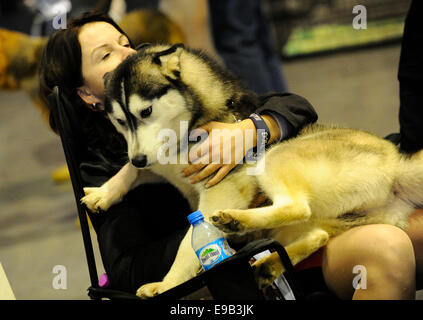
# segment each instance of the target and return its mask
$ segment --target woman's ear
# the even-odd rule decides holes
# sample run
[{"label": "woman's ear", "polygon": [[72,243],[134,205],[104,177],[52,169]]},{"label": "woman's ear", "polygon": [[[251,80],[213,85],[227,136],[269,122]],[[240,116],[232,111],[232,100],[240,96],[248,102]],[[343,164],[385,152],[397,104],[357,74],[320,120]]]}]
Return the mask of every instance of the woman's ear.
[{"label": "woman's ear", "polygon": [[86,85],[84,85],[82,86],[77,88],[77,93],[83,101],[89,105],[92,105],[100,102],[99,99],[94,96]]}]

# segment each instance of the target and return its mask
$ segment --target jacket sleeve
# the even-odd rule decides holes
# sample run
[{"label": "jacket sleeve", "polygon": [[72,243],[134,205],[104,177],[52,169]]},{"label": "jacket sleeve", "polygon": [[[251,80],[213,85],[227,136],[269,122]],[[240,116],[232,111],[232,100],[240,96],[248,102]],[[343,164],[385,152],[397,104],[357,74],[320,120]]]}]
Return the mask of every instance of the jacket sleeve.
[{"label": "jacket sleeve", "polygon": [[282,132],[281,137],[285,139],[296,135],[305,125],[313,123],[317,121],[318,117],[312,105],[304,98],[298,95],[290,93],[285,93],[277,94],[271,93],[261,96],[260,97],[260,106],[256,111],[256,113],[263,114],[267,113],[274,116],[279,125]]}]

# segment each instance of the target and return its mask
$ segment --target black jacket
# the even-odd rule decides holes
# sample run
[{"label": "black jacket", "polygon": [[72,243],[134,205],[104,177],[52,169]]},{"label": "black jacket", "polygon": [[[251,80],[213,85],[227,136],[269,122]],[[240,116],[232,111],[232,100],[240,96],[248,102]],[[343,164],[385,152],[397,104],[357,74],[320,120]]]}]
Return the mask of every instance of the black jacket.
[{"label": "black jacket", "polygon": [[420,0],[413,0],[406,19],[403,36],[398,74],[398,79],[400,83],[400,109],[399,118],[401,138],[400,146],[401,150],[408,153],[412,153],[423,148],[423,44],[423,32],[421,26],[421,18],[423,18],[423,2]]}]

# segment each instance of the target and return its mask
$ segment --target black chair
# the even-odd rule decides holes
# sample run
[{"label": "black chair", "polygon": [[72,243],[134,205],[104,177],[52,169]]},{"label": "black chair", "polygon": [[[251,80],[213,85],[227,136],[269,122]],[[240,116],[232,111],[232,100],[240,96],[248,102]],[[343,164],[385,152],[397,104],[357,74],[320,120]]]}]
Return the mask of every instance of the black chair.
[{"label": "black chair", "polygon": [[[286,270],[285,275],[294,294],[296,299],[325,299],[334,297],[324,287],[324,283],[321,276],[312,275],[313,282],[309,280],[303,281],[299,280],[298,273],[296,273],[286,252],[280,244],[271,239],[265,239],[252,242],[245,246],[234,255],[213,268],[174,288],[153,298],[170,300],[182,298],[206,286],[214,299],[265,300],[264,292],[257,288],[249,261],[256,254],[266,250],[277,251]],[[84,195],[82,181],[79,165],[83,156],[85,146],[82,138],[78,120],[75,115],[71,104],[64,95],[60,94],[59,88],[55,87],[47,100],[51,107],[53,119],[59,133],[70,175],[77,207],[91,284],[88,289],[88,294],[91,299],[140,299],[134,294],[108,288],[99,287],[97,269],[90,234],[90,230],[87,217],[87,210],[80,200]],[[315,287],[311,292],[304,289],[303,283],[309,283],[314,282],[322,285]]]}]

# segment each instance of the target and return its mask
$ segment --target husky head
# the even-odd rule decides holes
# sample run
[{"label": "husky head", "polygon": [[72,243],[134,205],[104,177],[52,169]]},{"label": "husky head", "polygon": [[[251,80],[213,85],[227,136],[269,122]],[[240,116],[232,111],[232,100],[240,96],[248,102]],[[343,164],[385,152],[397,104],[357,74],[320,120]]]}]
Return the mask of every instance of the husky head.
[{"label": "husky head", "polygon": [[[191,129],[210,121],[223,121],[230,116],[233,122],[233,115],[244,116],[253,110],[256,103],[244,98],[248,96],[254,100],[255,95],[249,92],[231,75],[215,63],[204,58],[200,53],[184,48],[182,44],[172,45],[148,45],[137,48],[137,53],[129,57],[124,61],[112,72],[105,75],[104,79],[106,91],[105,109],[111,121],[117,129],[126,139],[128,146],[128,157],[134,166],[141,168],[152,165],[159,161],[161,147],[165,144],[173,143],[178,146],[182,138],[187,138],[187,134]],[[243,114],[237,113],[235,105],[242,105]],[[166,140],[167,132],[174,134],[175,139]],[[185,131],[181,130],[181,123],[187,124]],[[227,111],[231,108],[233,112]]]}]

